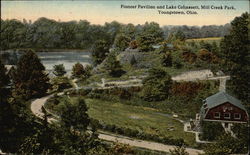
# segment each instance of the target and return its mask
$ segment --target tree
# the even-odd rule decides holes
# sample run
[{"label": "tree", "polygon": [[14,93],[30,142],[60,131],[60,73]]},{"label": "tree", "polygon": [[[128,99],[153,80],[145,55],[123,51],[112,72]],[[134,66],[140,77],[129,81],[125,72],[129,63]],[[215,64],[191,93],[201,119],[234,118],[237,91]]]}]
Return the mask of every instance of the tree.
[{"label": "tree", "polygon": [[75,64],[72,69],[72,76],[75,77],[79,78],[83,75],[85,71],[84,70],[84,66],[78,62],[78,63]]},{"label": "tree", "polygon": [[205,140],[209,141],[213,141],[217,139],[221,134],[225,133],[224,130],[224,129],[221,124],[220,122],[207,122],[203,121],[202,124],[202,138]]},{"label": "tree", "polygon": [[235,138],[228,134],[223,134],[225,135],[222,135],[218,138],[216,143],[213,143],[209,144],[205,147],[204,151],[206,155],[224,155],[233,154],[246,153],[247,151],[247,144],[240,140],[236,138]]},{"label": "tree", "polygon": [[9,82],[9,76],[7,74],[7,70],[3,64],[2,63],[1,58],[0,60],[0,103],[6,102],[8,94],[8,91],[6,87],[8,86]]},{"label": "tree", "polygon": [[115,48],[116,46],[119,50],[123,51],[128,47],[131,40],[131,38],[130,38],[124,34],[122,33],[120,34],[118,34],[115,39],[114,42]]},{"label": "tree", "polygon": [[166,99],[168,96],[169,95],[172,84],[173,83],[170,75],[164,70],[160,68],[154,68],[149,70],[149,75],[143,81],[143,86],[141,95],[144,100],[149,101],[160,101]]},{"label": "tree", "polygon": [[185,41],[186,37],[185,35],[182,31],[178,31],[173,35],[175,36],[175,40]]},{"label": "tree", "polygon": [[72,77],[78,78],[82,78],[80,79],[85,80],[91,76],[91,74],[92,66],[88,65],[84,66],[82,64],[78,63],[77,63],[73,66],[72,71]]},{"label": "tree", "polygon": [[101,63],[106,57],[109,52],[109,48],[110,46],[106,41],[102,40],[97,40],[99,41],[96,41],[94,45],[92,47],[92,56],[94,63],[94,65],[97,65]]},{"label": "tree", "polygon": [[92,127],[88,132],[87,130],[90,125],[90,119],[87,113],[87,107],[84,100],[82,99],[78,99],[76,103],[74,104],[66,102],[61,114],[61,122],[62,136],[60,141],[62,148],[63,152],[67,154],[85,154],[91,149],[96,147],[95,143],[98,136],[95,129],[95,128]]},{"label": "tree", "polygon": [[121,76],[121,73],[122,75],[124,71],[122,69],[122,65],[121,67],[120,61],[118,61],[116,57],[116,53],[115,52],[111,52],[108,56],[106,60],[105,61],[104,68],[108,71],[109,75],[113,76],[114,77]]},{"label": "tree", "polygon": [[59,65],[54,65],[53,68],[54,71],[53,72],[54,75],[57,76],[62,76],[66,74],[66,72],[65,68],[63,64],[57,64]]},{"label": "tree", "polygon": [[150,34],[142,34],[137,38],[138,48],[140,52],[148,52],[153,50],[153,45],[155,41],[153,36]]},{"label": "tree", "polygon": [[30,113],[25,105],[25,101],[18,99],[11,99],[13,100],[3,103],[0,104],[0,124],[1,128],[0,133],[1,136],[0,141],[0,147],[3,152],[14,153],[18,153],[20,150],[21,146],[24,142],[26,138],[35,134],[36,132],[35,127],[36,129],[38,125],[39,124],[34,121],[34,117],[30,115]]},{"label": "tree", "polygon": [[21,57],[17,65],[17,69],[14,72],[13,80],[14,84],[14,90],[13,95],[16,96],[20,96],[24,98],[25,99],[29,99],[33,97],[39,97],[45,95],[47,91],[50,87],[49,81],[48,74],[45,73],[45,68],[38,57],[35,53],[31,51],[26,51]]},{"label": "tree", "polygon": [[53,89],[57,91],[61,91],[68,88],[72,87],[71,83],[70,85],[70,79],[69,81],[68,77],[58,76],[60,77],[56,77],[51,80],[52,86],[53,84]]},{"label": "tree", "polygon": [[146,22],[144,26],[143,27],[142,32],[137,38],[138,47],[141,52],[147,52],[153,50],[153,47],[151,47],[155,44],[157,44],[161,41],[163,41],[163,32],[162,30],[157,23],[153,22],[149,23]]},{"label": "tree", "polygon": [[246,103],[249,103],[250,101],[249,91],[250,85],[249,79],[250,75],[250,49],[249,28],[249,15],[250,17],[249,13],[245,13],[240,16],[241,17],[236,17],[231,23],[231,30],[229,35],[225,36],[223,40],[221,42],[221,53],[220,57],[222,60],[222,64],[221,64],[223,71],[231,76],[228,87],[234,94],[238,96],[239,99]]}]

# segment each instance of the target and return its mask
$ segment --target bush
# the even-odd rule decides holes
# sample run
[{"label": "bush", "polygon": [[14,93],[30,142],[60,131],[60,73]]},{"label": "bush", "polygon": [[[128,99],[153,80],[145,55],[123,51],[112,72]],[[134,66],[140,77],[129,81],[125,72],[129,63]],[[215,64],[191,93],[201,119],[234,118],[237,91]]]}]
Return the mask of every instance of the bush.
[{"label": "bush", "polygon": [[54,78],[53,78],[51,83],[52,83],[54,90],[59,91],[69,88],[70,88],[72,87],[68,78],[66,77],[59,76]]},{"label": "bush", "polygon": [[193,82],[187,81],[189,82],[175,82],[172,86],[171,90],[171,94],[175,96],[185,97],[186,99],[190,99],[200,91],[204,88],[205,88],[205,84],[200,82]]},{"label": "bush", "polygon": [[53,71],[54,69],[53,74],[56,76],[62,76],[66,74],[66,72],[65,68],[63,64],[58,64],[60,65],[54,65],[53,67]]},{"label": "bush", "polygon": [[205,49],[201,49],[198,53],[198,58],[203,61],[210,62],[212,61],[214,56],[213,53],[212,53]]},{"label": "bush", "polygon": [[197,55],[195,53],[189,52],[183,52],[182,54],[182,58],[187,62],[191,64],[195,62],[197,58]]},{"label": "bush", "polygon": [[91,72],[92,68],[90,65],[86,65],[85,67],[81,64],[79,63],[77,63],[73,66],[72,71],[72,77],[84,79],[82,80],[85,80],[91,76]]}]

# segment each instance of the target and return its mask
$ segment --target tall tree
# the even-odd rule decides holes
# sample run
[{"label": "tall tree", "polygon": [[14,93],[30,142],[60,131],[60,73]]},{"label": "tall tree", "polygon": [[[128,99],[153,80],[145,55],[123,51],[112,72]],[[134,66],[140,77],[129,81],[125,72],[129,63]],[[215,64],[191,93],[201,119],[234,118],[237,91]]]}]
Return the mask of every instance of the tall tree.
[{"label": "tall tree", "polygon": [[105,59],[105,63],[104,66],[107,71],[108,71],[109,75],[110,75],[114,77],[121,76],[122,72],[123,74],[121,63],[120,65],[120,61],[117,60],[116,54],[115,52],[111,52],[108,56],[106,60]]},{"label": "tall tree", "polygon": [[87,107],[84,100],[82,99],[78,99],[78,101],[74,104],[66,102],[65,107],[62,111],[61,116],[61,121],[62,137],[61,141],[62,145],[62,151],[63,149],[66,154],[85,154],[89,151],[88,150],[93,148],[96,147],[95,144],[97,136],[96,132],[94,128],[91,128],[89,132],[87,129],[90,125],[90,119],[87,113]]},{"label": "tall tree", "polygon": [[167,98],[170,92],[171,87],[173,82],[172,81],[171,76],[164,70],[160,68],[153,68],[149,70],[149,75],[143,80],[143,84],[142,93],[141,95],[144,100],[149,101],[158,101],[163,100]]},{"label": "tall tree", "polygon": [[33,97],[39,97],[45,95],[50,86],[48,75],[49,74],[45,73],[45,68],[36,54],[32,51],[28,51],[22,55],[18,63],[17,68],[14,72],[13,80],[14,84],[14,90],[13,95],[16,96],[20,96],[25,99],[29,99]]},{"label": "tall tree", "polygon": [[9,76],[7,74],[7,70],[3,64],[0,58],[0,105],[3,101],[4,103],[7,99],[8,93],[7,88],[6,88],[9,82]]},{"label": "tall tree", "polygon": [[250,75],[250,45],[249,30],[250,26],[249,21],[250,21],[250,17],[249,13],[245,13],[240,16],[241,17],[236,17],[231,23],[231,30],[229,35],[225,36],[221,43],[221,54],[220,56],[223,61],[222,66],[224,71],[230,75],[231,77],[228,88],[235,94],[243,101],[248,104],[250,101],[249,91],[250,85],[249,79]]},{"label": "tall tree", "polygon": [[124,51],[128,46],[131,40],[131,38],[130,38],[126,35],[122,33],[121,34],[117,34],[114,41],[115,48],[116,46],[119,50]]},{"label": "tall tree", "polygon": [[16,100],[15,98],[10,101],[3,103],[0,104],[0,129],[1,127],[0,134],[1,138],[0,139],[0,148],[5,152],[15,153],[19,152],[20,149],[26,138],[30,136],[35,134],[35,128],[37,127],[37,123],[35,123],[34,119],[30,114],[27,109],[23,100],[17,99]]},{"label": "tall tree", "polygon": [[109,52],[109,47],[110,47],[109,43],[103,40],[100,40],[96,41],[92,48],[92,56],[94,63],[94,65],[97,65],[101,63],[106,57]]},{"label": "tall tree", "polygon": [[143,52],[147,52],[153,50],[153,47],[151,47],[155,44],[157,44],[161,41],[163,41],[163,32],[162,30],[157,23],[153,22],[149,23],[147,21],[142,29],[142,33],[137,37],[138,46],[140,51]]}]

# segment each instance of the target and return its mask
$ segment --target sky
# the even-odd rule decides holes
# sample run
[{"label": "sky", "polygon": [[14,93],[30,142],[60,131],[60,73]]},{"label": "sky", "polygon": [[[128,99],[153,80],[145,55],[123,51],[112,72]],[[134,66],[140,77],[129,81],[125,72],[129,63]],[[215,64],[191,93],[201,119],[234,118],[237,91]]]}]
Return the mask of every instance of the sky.
[{"label": "sky", "polygon": [[[144,24],[146,21],[151,22],[153,21],[159,23],[161,26],[166,25],[195,25],[199,26],[206,25],[222,25],[230,22],[237,16],[239,16],[243,13],[249,11],[249,0],[222,0],[218,1],[212,0],[184,0],[180,1],[158,0],[151,1],[127,0],[89,0],[59,1],[61,0],[53,1],[48,1],[44,0],[36,1],[25,1],[21,0],[17,1],[5,1],[1,1],[1,19],[16,19],[21,20],[25,19],[34,21],[41,17],[45,17],[59,21],[86,20],[93,24],[103,24],[107,22],[117,21],[126,24],[130,23],[137,24]],[[214,9],[204,10],[194,10],[199,13],[195,15],[175,15],[159,14],[158,10],[167,11],[172,11],[168,9],[122,9],[120,5],[141,5],[143,6],[148,5],[157,6],[168,5],[179,6],[177,5],[196,6],[206,5],[213,6],[234,6],[235,10],[225,10],[227,9],[219,10]],[[173,11],[182,11],[186,12],[188,10],[177,9],[173,9]]]}]

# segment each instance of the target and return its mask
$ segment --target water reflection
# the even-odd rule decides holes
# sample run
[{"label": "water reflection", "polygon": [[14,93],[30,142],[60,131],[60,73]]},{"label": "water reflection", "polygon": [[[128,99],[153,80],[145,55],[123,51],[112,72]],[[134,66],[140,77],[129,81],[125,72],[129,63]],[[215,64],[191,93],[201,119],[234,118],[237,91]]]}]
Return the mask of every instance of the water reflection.
[{"label": "water reflection", "polygon": [[90,52],[38,52],[37,54],[41,61],[45,67],[47,71],[51,72],[53,69],[53,67],[54,65],[63,64],[67,72],[67,74],[71,74],[70,73],[74,64],[78,62],[84,65],[91,64],[92,64],[90,54]]}]

